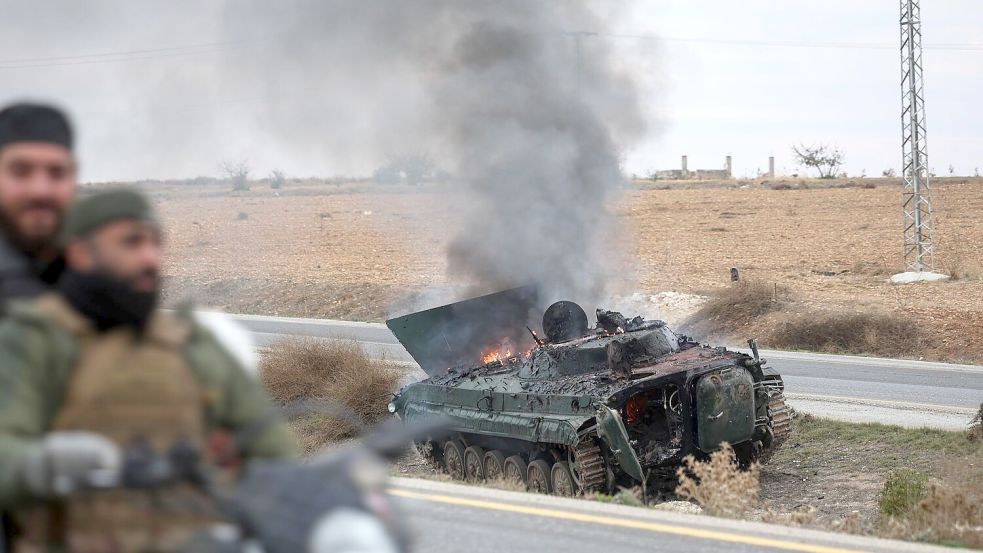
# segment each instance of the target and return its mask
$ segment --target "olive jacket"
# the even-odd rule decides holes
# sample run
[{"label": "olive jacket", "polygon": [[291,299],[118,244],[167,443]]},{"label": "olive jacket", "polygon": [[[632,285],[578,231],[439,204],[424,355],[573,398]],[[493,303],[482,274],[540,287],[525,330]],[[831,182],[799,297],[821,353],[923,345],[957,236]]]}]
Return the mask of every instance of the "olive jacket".
[{"label": "olive jacket", "polygon": [[[21,476],[28,454],[50,429],[63,403],[76,363],[79,346],[76,337],[35,308],[44,299],[59,296],[50,294],[33,303],[14,305],[0,322],[0,509],[11,508],[30,500]],[[287,426],[276,414],[275,408],[257,380],[244,369],[226,347],[188,312],[182,315],[190,331],[181,343],[182,353],[203,391],[202,407],[208,427],[245,438],[239,450],[244,458],[293,456],[295,444]]]}]

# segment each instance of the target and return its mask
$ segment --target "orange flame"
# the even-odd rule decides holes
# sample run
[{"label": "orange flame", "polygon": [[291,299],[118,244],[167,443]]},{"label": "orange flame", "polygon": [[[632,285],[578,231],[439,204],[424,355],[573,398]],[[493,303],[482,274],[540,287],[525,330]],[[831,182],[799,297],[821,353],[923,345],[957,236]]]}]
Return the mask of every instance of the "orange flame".
[{"label": "orange flame", "polygon": [[499,351],[493,351],[483,354],[481,358],[481,363],[486,364],[496,362],[502,363],[513,356],[511,350],[507,350],[503,352]]},{"label": "orange flame", "polygon": [[497,362],[502,364],[506,361],[513,357],[511,340],[505,338],[499,342],[496,346],[491,347],[481,354],[480,359],[482,364],[487,364]]}]

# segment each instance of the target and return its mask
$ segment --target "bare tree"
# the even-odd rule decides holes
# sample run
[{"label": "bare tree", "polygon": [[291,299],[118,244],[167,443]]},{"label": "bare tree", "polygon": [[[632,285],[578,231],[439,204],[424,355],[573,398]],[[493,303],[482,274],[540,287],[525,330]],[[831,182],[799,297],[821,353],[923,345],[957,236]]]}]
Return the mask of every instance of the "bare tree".
[{"label": "bare tree", "polygon": [[791,147],[798,163],[804,166],[816,169],[819,173],[819,177],[825,179],[834,178],[842,164],[844,158],[843,154],[839,149],[825,145],[811,146],[800,145]]},{"label": "bare tree", "polygon": [[892,178],[896,176],[896,172],[893,168],[889,168],[882,171],[882,176],[885,177],[892,177]]},{"label": "bare tree", "polygon": [[278,169],[274,169],[271,174],[270,180],[270,184],[271,188],[276,189],[281,189],[286,181],[286,174],[282,171]]},{"label": "bare tree", "polygon": [[244,191],[249,190],[249,185],[248,178],[250,171],[248,163],[244,160],[239,162],[225,161],[220,164],[220,169],[227,177],[231,181],[233,186],[233,190],[240,191]]}]

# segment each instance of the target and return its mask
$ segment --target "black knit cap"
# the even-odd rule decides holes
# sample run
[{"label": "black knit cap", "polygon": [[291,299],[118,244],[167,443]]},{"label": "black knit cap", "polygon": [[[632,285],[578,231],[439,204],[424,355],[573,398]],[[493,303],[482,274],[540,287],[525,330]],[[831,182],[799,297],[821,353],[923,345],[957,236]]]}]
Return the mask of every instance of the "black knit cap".
[{"label": "black knit cap", "polygon": [[22,142],[41,142],[59,145],[71,151],[73,144],[73,134],[70,122],[64,113],[58,109],[47,105],[24,103],[18,103],[6,107],[0,111],[0,149],[10,144]]},{"label": "black knit cap", "polygon": [[142,194],[132,189],[126,188],[121,188],[98,192],[80,199],[68,210],[62,232],[62,244],[66,243],[74,239],[83,237],[109,223],[121,220],[137,220],[157,225],[158,223],[155,213],[147,198]]}]

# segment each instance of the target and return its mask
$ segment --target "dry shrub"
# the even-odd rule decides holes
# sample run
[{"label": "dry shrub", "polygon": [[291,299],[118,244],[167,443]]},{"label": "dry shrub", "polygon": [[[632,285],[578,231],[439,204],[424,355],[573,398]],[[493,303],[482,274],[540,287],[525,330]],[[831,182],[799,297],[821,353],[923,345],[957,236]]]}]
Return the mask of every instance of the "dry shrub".
[{"label": "dry shrub", "polygon": [[952,461],[946,464],[939,478],[928,481],[922,498],[902,513],[892,516],[887,516],[882,521],[882,533],[889,537],[979,548],[983,548],[983,458],[977,456],[956,462]]},{"label": "dry shrub", "polygon": [[844,515],[839,519],[828,524],[828,529],[832,531],[858,535],[866,534],[866,530],[860,518],[859,511],[855,510],[848,514]]},{"label": "dry shrub", "polygon": [[961,280],[965,271],[964,268],[963,258],[958,255],[951,255],[944,258],[942,265],[942,272],[950,277],[950,281],[954,281]]},{"label": "dry shrub", "polygon": [[747,322],[751,319],[765,314],[777,308],[779,304],[776,300],[774,287],[765,282],[748,279],[736,283],[729,287],[720,290],[710,299],[691,317],[691,321],[719,321],[731,323],[742,322]]},{"label": "dry shrub", "polygon": [[768,346],[780,349],[790,349],[839,353],[862,353],[889,356],[903,356],[917,353],[922,340],[920,329],[914,321],[899,315],[884,313],[828,313],[800,315],[784,323],[771,332],[767,339]]},{"label": "dry shrub", "polygon": [[707,514],[732,518],[738,518],[746,514],[757,505],[759,496],[759,467],[755,464],[746,470],[741,470],[736,459],[733,448],[725,442],[718,451],[713,452],[707,461],[699,461],[692,454],[683,459],[683,466],[677,469],[678,485],[674,493],[682,499],[692,501],[702,507]]},{"label": "dry shrub", "polygon": [[969,424],[968,435],[969,439],[973,441],[983,441],[983,404],[982,402],[979,409]]},{"label": "dry shrub", "polygon": [[[304,399],[325,400],[330,405],[347,408],[365,424],[372,425],[387,416],[387,405],[401,377],[399,368],[389,361],[372,359],[359,344],[353,341],[327,341],[308,338],[286,340],[275,343],[263,355],[260,366],[262,381],[274,400],[282,404]],[[302,449],[309,453],[317,450],[329,443],[356,436],[359,432],[358,424],[341,417],[319,414],[302,417],[292,425],[298,435]]]}]

